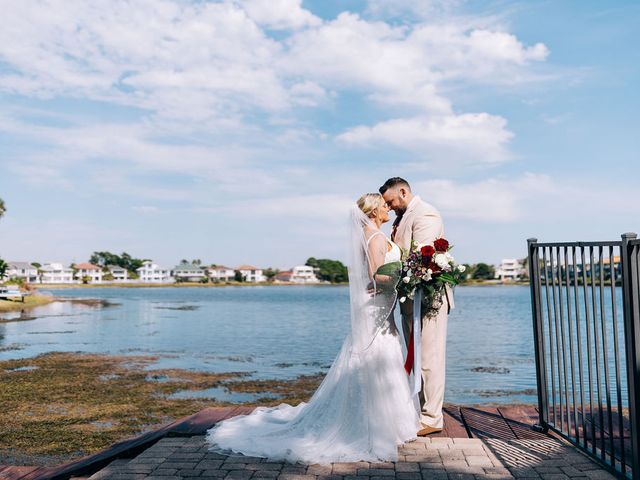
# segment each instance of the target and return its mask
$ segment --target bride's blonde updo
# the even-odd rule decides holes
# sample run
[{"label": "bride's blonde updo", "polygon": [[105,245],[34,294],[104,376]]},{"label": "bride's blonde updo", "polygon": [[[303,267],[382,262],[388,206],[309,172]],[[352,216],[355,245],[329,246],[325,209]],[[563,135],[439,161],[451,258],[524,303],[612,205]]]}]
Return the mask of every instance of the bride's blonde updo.
[{"label": "bride's blonde updo", "polygon": [[375,211],[379,208],[384,204],[384,200],[381,194],[377,193],[367,193],[360,197],[357,201],[357,205],[360,209],[366,216],[371,218],[375,216]]}]

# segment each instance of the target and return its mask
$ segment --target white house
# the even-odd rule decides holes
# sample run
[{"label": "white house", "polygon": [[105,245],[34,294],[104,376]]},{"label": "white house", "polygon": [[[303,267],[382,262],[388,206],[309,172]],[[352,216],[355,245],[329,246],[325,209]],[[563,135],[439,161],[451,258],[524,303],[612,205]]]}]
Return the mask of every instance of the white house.
[{"label": "white house", "polygon": [[101,268],[97,266],[90,263],[83,263],[75,264],[74,267],[76,270],[75,278],[80,281],[84,283],[84,279],[88,279],[88,283],[102,283],[103,277],[103,273]]},{"label": "white house", "polygon": [[242,265],[236,268],[241,274],[246,282],[256,283],[257,282],[262,282],[266,281],[266,277],[263,274],[263,270],[257,267],[250,265]]},{"label": "white house", "polygon": [[150,261],[145,261],[141,267],[136,270],[139,276],[139,281],[145,283],[171,283],[175,281],[171,274],[172,273],[170,269],[166,269]]},{"label": "white house", "polygon": [[9,279],[21,279],[29,283],[34,283],[38,281],[38,272],[37,267],[27,262],[8,262],[8,268],[5,275]]},{"label": "white house", "polygon": [[292,271],[290,281],[294,283],[318,283],[319,281],[316,275],[313,267],[305,265],[295,266]]},{"label": "white house", "polygon": [[503,259],[496,272],[495,277],[503,281],[508,280],[516,280],[525,273],[523,266],[520,260],[514,259]]},{"label": "white house", "polygon": [[235,277],[235,271],[228,267],[220,265],[216,266],[211,266],[207,271],[209,278],[214,282],[224,282],[233,281]]},{"label": "white house", "polygon": [[73,269],[69,267],[65,267],[60,263],[51,263],[46,263],[40,268],[41,274],[40,279],[40,283],[49,284],[49,283],[53,284],[62,283],[66,284],[75,283]]},{"label": "white house", "polygon": [[177,282],[178,281],[199,282],[206,278],[205,272],[200,266],[193,264],[186,263],[182,263],[174,268],[174,273],[173,275]]},{"label": "white house", "polygon": [[107,268],[109,272],[112,276],[114,282],[126,282],[128,279],[128,273],[127,269],[116,265],[108,265]]}]

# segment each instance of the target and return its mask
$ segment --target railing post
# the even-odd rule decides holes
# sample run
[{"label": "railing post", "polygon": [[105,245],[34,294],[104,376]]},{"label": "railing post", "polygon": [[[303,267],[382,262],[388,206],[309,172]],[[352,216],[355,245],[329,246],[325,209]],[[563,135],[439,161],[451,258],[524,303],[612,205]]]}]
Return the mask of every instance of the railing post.
[{"label": "railing post", "polygon": [[628,384],[629,412],[631,431],[632,455],[632,473],[635,479],[640,473],[640,359],[640,304],[637,281],[638,277],[638,261],[637,252],[633,260],[633,250],[638,247],[629,243],[638,236],[633,233],[622,234],[621,258],[622,272],[623,306]]},{"label": "railing post", "polygon": [[533,426],[534,430],[545,432],[548,430],[548,396],[546,376],[543,323],[541,308],[540,281],[539,255],[536,238],[527,239],[528,249],[529,275],[531,295],[535,356],[539,419],[539,423]]}]

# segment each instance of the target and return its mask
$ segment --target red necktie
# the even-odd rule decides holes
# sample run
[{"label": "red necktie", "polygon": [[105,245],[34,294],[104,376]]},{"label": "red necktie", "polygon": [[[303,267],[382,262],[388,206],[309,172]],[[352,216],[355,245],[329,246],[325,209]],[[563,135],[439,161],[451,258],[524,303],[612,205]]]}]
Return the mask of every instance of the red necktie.
[{"label": "red necktie", "polygon": [[392,229],[391,238],[394,242],[397,231],[399,224],[402,218],[402,215],[398,215],[395,220],[393,224]]}]

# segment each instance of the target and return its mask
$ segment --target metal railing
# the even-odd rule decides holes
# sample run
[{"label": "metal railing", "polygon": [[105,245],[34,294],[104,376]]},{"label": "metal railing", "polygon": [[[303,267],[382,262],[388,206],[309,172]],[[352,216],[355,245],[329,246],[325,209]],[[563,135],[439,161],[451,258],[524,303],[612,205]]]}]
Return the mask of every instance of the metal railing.
[{"label": "metal railing", "polygon": [[640,293],[640,243],[635,234],[624,234],[621,241],[603,242],[540,243],[535,239],[528,239],[528,253],[534,333],[540,429],[554,431],[593,457],[621,478],[640,478]]}]

